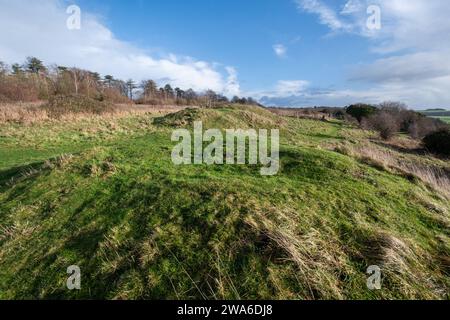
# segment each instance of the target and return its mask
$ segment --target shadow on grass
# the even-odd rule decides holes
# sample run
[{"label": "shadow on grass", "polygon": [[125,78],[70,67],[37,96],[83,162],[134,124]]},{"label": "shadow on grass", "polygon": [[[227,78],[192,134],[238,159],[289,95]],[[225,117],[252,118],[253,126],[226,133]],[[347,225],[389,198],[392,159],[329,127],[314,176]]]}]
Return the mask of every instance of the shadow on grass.
[{"label": "shadow on grass", "polygon": [[14,192],[10,195],[9,200],[20,194],[22,194],[27,191],[32,184],[24,184],[20,186],[17,186],[17,183],[29,179],[34,178],[45,173],[49,173],[51,170],[43,168],[44,161],[40,161],[31,164],[20,166],[13,167],[6,170],[0,171],[0,192],[4,192],[9,189],[13,186],[16,185]]},{"label": "shadow on grass", "polygon": [[[111,192],[106,198],[104,193],[92,194],[69,213],[55,212],[54,219],[61,215],[63,220],[45,230],[47,240],[33,244],[49,254],[27,256],[27,261],[19,272],[23,288],[21,294],[51,299],[73,298],[78,299],[133,298],[144,299],[191,298],[212,298],[220,291],[215,280],[226,276],[225,298],[256,298],[264,296],[258,292],[259,287],[249,288],[243,285],[247,281],[254,281],[268,274],[267,268],[270,263],[279,260],[281,254],[270,240],[248,226],[243,220],[250,213],[244,205],[237,205],[244,200],[236,193],[231,201],[228,192],[218,190],[213,183],[193,183],[189,181],[174,181],[160,176],[142,184],[131,180],[125,182],[118,179],[109,183]],[[82,271],[82,291],[70,292],[65,288],[66,268],[72,264],[80,266]],[[143,249],[150,243],[154,247],[155,255],[150,257]],[[52,239],[61,239],[57,247],[51,248]],[[268,284],[263,290],[272,294],[274,289]],[[157,286],[152,282],[157,280]]]}]

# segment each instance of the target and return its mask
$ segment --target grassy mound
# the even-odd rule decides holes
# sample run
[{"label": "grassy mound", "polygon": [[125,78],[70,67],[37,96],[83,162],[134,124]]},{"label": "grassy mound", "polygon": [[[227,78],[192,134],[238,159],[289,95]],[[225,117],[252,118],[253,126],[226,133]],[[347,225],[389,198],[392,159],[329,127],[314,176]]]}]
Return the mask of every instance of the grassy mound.
[{"label": "grassy mound", "polygon": [[[97,132],[110,131],[104,136],[90,135],[79,137],[76,143],[68,144],[67,139],[84,128],[85,123],[50,127],[39,125],[29,128],[15,128],[14,135],[0,141],[0,154],[9,148],[28,148],[29,154],[12,153],[16,158],[3,162],[0,174],[0,298],[35,298],[196,299],[360,299],[449,298],[450,202],[422,183],[372,167],[352,157],[328,150],[328,144],[343,140],[369,142],[363,133],[339,123],[328,123],[310,120],[279,118],[263,109],[225,108],[221,109],[190,109],[153,121],[145,116],[122,119],[117,124],[97,123]],[[276,177],[263,177],[256,166],[174,166],[170,159],[172,144],[170,140],[171,127],[187,126],[200,118],[209,126],[237,128],[241,125],[257,128],[281,125],[281,170]],[[371,291],[366,287],[366,271],[369,265],[378,265],[383,271],[382,291]],[[71,265],[81,266],[82,286],[80,291],[66,290],[66,268]],[[45,140],[45,131],[54,132],[59,139]],[[0,135],[5,135],[13,127],[0,127]]]},{"label": "grassy mound", "polygon": [[43,109],[48,113],[49,117],[58,119],[65,115],[76,114],[90,114],[101,115],[107,113],[111,113],[115,111],[115,107],[111,104],[106,102],[101,101],[81,95],[74,95],[68,96],[58,95],[50,98],[49,102],[41,107]]},{"label": "grassy mound", "polygon": [[202,121],[205,128],[212,128],[231,129],[238,128],[242,129],[253,128],[263,128],[267,129],[272,128],[281,128],[285,122],[282,118],[278,117],[271,112],[262,108],[255,106],[232,106],[232,107],[209,109],[197,109],[191,108],[187,109],[155,119],[155,124],[174,128],[179,127],[191,127],[195,121]]}]

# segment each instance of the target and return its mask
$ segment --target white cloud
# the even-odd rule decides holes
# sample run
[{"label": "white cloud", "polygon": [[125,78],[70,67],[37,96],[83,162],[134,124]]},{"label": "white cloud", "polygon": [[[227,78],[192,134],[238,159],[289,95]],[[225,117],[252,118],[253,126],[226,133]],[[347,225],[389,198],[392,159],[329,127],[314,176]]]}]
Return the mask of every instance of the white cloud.
[{"label": "white cloud", "polygon": [[399,97],[414,106],[424,106],[428,105],[446,107],[450,106],[450,58],[450,21],[448,17],[450,10],[450,2],[435,0],[377,0],[378,5],[382,8],[383,22],[382,28],[377,36],[371,39],[372,43],[372,50],[383,56],[368,65],[359,66],[350,74],[350,79],[364,82],[375,85],[382,94]]},{"label": "white cloud", "polygon": [[333,9],[326,5],[320,0],[296,0],[297,5],[300,9],[309,13],[318,15],[320,23],[326,25],[333,31],[349,31],[352,27],[351,25],[343,21]]},{"label": "white cloud", "polygon": [[251,92],[248,92],[245,94],[253,97],[257,99],[272,99],[285,98],[291,96],[300,95],[309,87],[309,82],[304,80],[279,80],[273,87],[268,90],[255,91]]},{"label": "white cloud", "polygon": [[226,67],[226,71],[228,72],[228,76],[224,92],[224,94],[230,97],[233,96],[238,96],[241,94],[239,81],[238,80],[238,75],[236,69],[232,67]]},{"label": "white cloud", "polygon": [[[334,91],[326,94],[325,98],[336,98],[336,101],[342,101],[350,97],[364,101],[401,100],[407,102],[412,106],[420,107],[427,106],[450,106],[450,59],[450,20],[448,16],[450,12],[450,1],[432,0],[350,0],[345,2],[340,13],[318,0],[295,0],[301,9],[319,16],[319,23],[327,25],[332,32],[340,31],[359,35],[368,39],[370,44],[370,49],[381,56],[370,64],[355,66],[349,76],[349,80],[363,84],[372,89],[360,90],[348,90]],[[381,8],[382,22],[381,29],[376,31],[368,30],[366,23],[368,16],[366,10],[369,5],[377,5]]]},{"label": "white cloud", "polygon": [[284,45],[280,44],[275,44],[273,47],[273,49],[276,55],[281,58],[285,57],[287,53],[287,49]]},{"label": "white cloud", "polygon": [[305,90],[309,83],[308,81],[300,80],[279,80],[276,86],[276,94],[279,96],[286,96],[298,94]]},{"label": "white cloud", "polygon": [[405,83],[410,82],[444,77],[450,75],[450,63],[448,62],[450,55],[450,50],[444,50],[440,51],[431,51],[400,55],[379,59],[372,63],[367,65],[357,66],[351,74],[349,79],[359,81],[365,81],[373,83],[391,83],[398,82]]},{"label": "white cloud", "polygon": [[438,0],[377,0],[382,10],[383,20],[383,26],[379,34],[376,51],[388,53],[406,49],[421,50],[436,50],[444,47],[449,49],[450,45],[450,19],[448,18],[450,11],[450,2]]},{"label": "white cloud", "polygon": [[349,0],[344,6],[340,13],[344,15],[348,14],[352,14],[357,13],[364,9],[364,7],[363,3],[359,0]]},{"label": "white cloud", "polygon": [[450,76],[445,78],[429,80],[421,82],[417,87],[415,86],[404,85],[400,83],[387,85],[381,85],[364,90],[345,89],[333,90],[306,90],[302,93],[288,96],[280,96],[272,95],[262,96],[258,99],[261,103],[269,106],[273,105],[291,107],[333,106],[338,106],[342,107],[353,103],[360,102],[371,103],[376,104],[385,101],[400,101],[406,103],[410,108],[421,109],[431,107],[449,107],[442,102],[444,101],[450,101],[450,91],[436,84],[443,82],[450,83]]},{"label": "white cloud", "polygon": [[69,16],[66,12],[66,8],[60,0],[43,0],[39,1],[23,0],[0,0],[0,59],[10,63],[23,61],[26,56],[36,56],[48,63],[54,63],[67,66],[75,66],[99,72],[103,74],[110,74],[123,79],[132,78],[139,80],[150,78],[171,83],[176,86],[198,90],[211,89],[220,92],[236,92],[239,88],[237,73],[231,68],[221,71],[218,64],[202,61],[189,57],[170,54],[164,57],[157,57],[149,54],[144,50],[119,39],[103,24],[99,18],[82,10],[81,30],[67,30],[66,21]]}]

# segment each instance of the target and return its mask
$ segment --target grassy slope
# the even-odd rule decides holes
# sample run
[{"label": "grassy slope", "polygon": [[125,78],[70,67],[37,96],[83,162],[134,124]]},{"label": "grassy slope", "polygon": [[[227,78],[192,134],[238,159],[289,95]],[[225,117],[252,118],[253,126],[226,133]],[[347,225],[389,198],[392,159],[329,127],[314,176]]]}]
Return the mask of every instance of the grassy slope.
[{"label": "grassy slope", "polygon": [[[358,163],[355,159],[328,150],[327,146],[342,141],[364,141],[365,133],[340,124],[297,119],[282,119],[261,109],[226,108],[218,110],[189,110],[155,121],[150,115],[116,120],[102,120],[98,118],[83,122],[43,124],[26,127],[2,124],[0,131],[0,298],[225,298],[229,299],[276,298],[296,299],[351,298],[449,298],[448,258],[450,250],[449,233],[449,202],[422,184]],[[233,128],[252,127],[281,127],[281,171],[276,177],[261,177],[256,166],[174,166],[170,160],[172,127],[189,125],[194,119],[202,119],[207,127]],[[383,290],[370,292],[366,286],[366,268],[376,263],[383,268]],[[66,268],[74,263],[82,268],[82,291],[72,292],[65,289]]]}]

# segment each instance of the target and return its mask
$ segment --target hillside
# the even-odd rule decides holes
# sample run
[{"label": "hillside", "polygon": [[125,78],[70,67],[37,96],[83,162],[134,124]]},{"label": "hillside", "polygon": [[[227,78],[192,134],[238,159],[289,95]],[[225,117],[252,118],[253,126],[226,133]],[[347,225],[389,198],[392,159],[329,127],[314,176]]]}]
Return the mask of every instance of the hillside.
[{"label": "hillside", "polygon": [[[418,168],[436,168],[450,173],[450,161],[415,153],[408,138],[400,137],[392,144],[381,143],[372,133],[360,130],[338,121],[322,121],[282,117],[258,107],[241,106],[216,109],[186,109],[167,116],[152,112],[114,117],[95,116],[81,119],[44,121],[28,124],[0,123],[0,299],[20,298],[125,299],[449,299],[450,290],[450,198],[445,178],[427,181],[422,169],[415,173],[407,169],[412,162]],[[202,120],[205,128],[280,128],[281,148],[281,168],[277,176],[263,177],[256,166],[216,166],[198,165],[174,166],[170,159],[173,146],[170,137],[174,128],[190,127],[195,120]],[[65,286],[67,277],[66,270],[69,265],[80,265],[82,273],[82,290],[69,292]],[[381,266],[383,274],[382,290],[370,291],[366,285],[366,269],[371,265]]]}]

